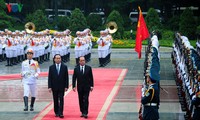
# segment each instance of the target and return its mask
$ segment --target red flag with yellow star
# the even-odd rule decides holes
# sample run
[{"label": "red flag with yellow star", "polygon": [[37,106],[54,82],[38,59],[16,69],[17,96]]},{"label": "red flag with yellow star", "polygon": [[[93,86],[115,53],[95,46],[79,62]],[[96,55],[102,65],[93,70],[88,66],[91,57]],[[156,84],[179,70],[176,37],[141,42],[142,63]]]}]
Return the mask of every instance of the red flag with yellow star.
[{"label": "red flag with yellow star", "polygon": [[138,53],[138,57],[140,60],[141,56],[142,42],[144,40],[148,38],[149,37],[149,33],[145,22],[144,18],[142,14],[142,12],[140,8],[141,7],[137,7],[139,8],[139,18],[137,26],[136,39],[135,51]]}]

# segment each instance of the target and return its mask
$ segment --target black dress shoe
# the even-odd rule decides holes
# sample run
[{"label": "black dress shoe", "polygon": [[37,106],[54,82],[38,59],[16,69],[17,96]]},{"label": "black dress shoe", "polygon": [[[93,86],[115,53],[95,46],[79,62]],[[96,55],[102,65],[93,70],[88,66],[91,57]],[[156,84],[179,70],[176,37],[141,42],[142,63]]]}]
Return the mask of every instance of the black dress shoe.
[{"label": "black dress shoe", "polygon": [[84,113],[84,118],[88,119],[87,118],[89,117],[85,114]]},{"label": "black dress shoe", "polygon": [[84,114],[83,114],[79,117],[84,117]]},{"label": "black dress shoe", "polygon": [[59,114],[56,114],[55,117],[59,117]]},{"label": "black dress shoe", "polygon": [[63,115],[59,115],[60,118],[64,118],[64,116]]}]

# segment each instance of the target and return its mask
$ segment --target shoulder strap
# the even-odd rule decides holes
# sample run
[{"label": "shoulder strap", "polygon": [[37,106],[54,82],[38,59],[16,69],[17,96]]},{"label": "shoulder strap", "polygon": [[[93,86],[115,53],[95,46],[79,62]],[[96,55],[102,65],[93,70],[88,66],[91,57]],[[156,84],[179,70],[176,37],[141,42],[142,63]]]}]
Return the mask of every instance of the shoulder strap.
[{"label": "shoulder strap", "polygon": [[149,88],[152,89],[152,93],[151,100],[150,100],[151,102],[154,96],[154,88]]}]

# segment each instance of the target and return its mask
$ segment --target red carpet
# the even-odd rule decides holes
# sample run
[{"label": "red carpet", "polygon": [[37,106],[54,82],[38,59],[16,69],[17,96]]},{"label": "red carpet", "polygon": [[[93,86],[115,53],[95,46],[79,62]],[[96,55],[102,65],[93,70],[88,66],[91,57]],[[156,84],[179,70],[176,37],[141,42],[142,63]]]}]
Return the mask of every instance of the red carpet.
[{"label": "red carpet", "polygon": [[[126,74],[127,70],[125,69],[93,69],[94,81],[94,89],[90,94],[88,119],[92,120],[97,119],[105,119],[107,113],[109,109],[113,99],[117,93]],[[66,93],[65,98],[64,115],[64,119],[72,120],[76,120],[85,119],[80,117],[81,114],[79,110],[78,99],[78,95],[77,91],[73,92],[70,87],[70,89]],[[53,109],[53,103],[50,103],[47,107],[36,116],[33,118],[36,120],[41,120],[39,119],[48,120],[52,120],[61,119],[55,117]]]}]

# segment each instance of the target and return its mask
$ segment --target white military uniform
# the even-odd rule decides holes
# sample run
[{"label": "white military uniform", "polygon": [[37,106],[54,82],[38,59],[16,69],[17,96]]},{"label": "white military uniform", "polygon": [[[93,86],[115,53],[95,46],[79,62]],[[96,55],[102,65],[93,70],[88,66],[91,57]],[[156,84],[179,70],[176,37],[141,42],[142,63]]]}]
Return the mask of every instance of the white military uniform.
[{"label": "white military uniform", "polygon": [[2,43],[3,39],[0,35],[0,55],[2,55],[3,51],[2,53],[3,45],[3,41]]},{"label": "white military uniform", "polygon": [[110,42],[106,40],[106,37],[101,37],[97,40],[98,48],[98,54],[99,58],[105,58],[107,54],[108,47],[107,47],[109,43]]},{"label": "white military uniform", "polygon": [[[29,60],[26,60],[22,62],[22,71],[21,76],[23,77],[22,81],[23,79],[24,91],[24,96],[27,96],[28,97],[31,92],[31,95],[32,97],[36,97],[36,80],[37,80],[40,73],[40,70],[38,62],[33,60],[33,59]],[[30,60],[30,65],[29,63]]]},{"label": "white military uniform", "polygon": [[5,50],[7,59],[8,58],[12,58],[13,56],[13,52],[14,54],[13,49],[12,42],[9,37],[6,41],[7,46],[6,46]]},{"label": "white military uniform", "polygon": [[84,47],[85,41],[84,43],[83,38],[79,37],[76,37],[76,39],[75,37],[73,42],[75,45],[75,49],[74,47],[75,51],[75,58],[79,58],[80,56],[84,56]]},{"label": "white military uniform", "polygon": [[59,48],[60,42],[59,44],[58,38],[54,38],[52,42],[52,59],[56,54],[60,54],[60,49],[59,51],[60,46]]}]

